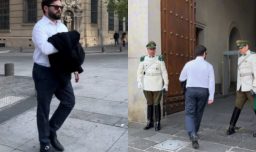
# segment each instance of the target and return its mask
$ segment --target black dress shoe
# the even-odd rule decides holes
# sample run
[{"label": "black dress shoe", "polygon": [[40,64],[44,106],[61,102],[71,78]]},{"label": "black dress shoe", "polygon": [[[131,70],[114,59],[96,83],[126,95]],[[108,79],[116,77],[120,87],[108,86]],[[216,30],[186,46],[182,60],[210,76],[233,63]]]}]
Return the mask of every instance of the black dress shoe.
[{"label": "black dress shoe", "polygon": [[40,148],[40,152],[54,152],[51,146],[49,145],[41,145]]},{"label": "black dress shoe", "polygon": [[192,142],[192,146],[194,149],[198,149],[199,148],[198,137],[196,134],[191,134],[190,139]]},{"label": "black dress shoe", "polygon": [[226,133],[228,135],[234,134],[235,132],[235,128],[233,127],[229,127]]},{"label": "black dress shoe", "polygon": [[198,149],[199,148],[199,144],[197,140],[193,141],[192,142],[192,146],[194,149]]},{"label": "black dress shoe", "polygon": [[253,135],[253,137],[256,137],[256,132],[254,132]]},{"label": "black dress shoe", "polygon": [[58,141],[57,136],[56,134],[51,134],[50,138],[51,144],[56,150],[60,151],[64,151],[64,148],[60,142]]}]

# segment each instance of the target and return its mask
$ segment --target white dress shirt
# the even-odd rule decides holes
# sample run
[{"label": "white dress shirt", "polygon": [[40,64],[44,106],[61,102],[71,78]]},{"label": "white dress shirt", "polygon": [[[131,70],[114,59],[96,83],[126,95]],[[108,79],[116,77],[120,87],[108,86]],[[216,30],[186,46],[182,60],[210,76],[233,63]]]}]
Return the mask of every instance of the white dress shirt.
[{"label": "white dress shirt", "polygon": [[209,100],[213,100],[214,98],[215,86],[215,82],[213,66],[211,64],[204,60],[205,59],[201,56],[200,56],[195,59],[186,63],[181,72],[179,79],[180,81],[184,81],[187,80],[186,84],[186,88],[191,87],[209,88]]},{"label": "white dress shirt", "polygon": [[48,38],[57,33],[64,32],[68,32],[68,30],[66,26],[59,20],[56,23],[49,19],[48,17],[44,16],[35,24],[35,25],[32,32],[32,40],[34,44],[35,48],[34,55],[33,53],[33,58],[34,62],[38,64],[46,67],[50,67],[50,65],[48,57],[49,54],[56,53],[57,51],[52,44],[47,41],[49,39]]}]

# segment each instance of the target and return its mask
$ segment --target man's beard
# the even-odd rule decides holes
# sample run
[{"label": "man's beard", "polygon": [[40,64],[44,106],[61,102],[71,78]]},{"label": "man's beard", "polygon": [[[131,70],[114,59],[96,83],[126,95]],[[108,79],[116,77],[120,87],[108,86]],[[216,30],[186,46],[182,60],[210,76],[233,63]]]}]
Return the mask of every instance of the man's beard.
[{"label": "man's beard", "polygon": [[56,13],[55,14],[50,11],[49,10],[48,15],[51,19],[57,20],[61,19],[61,13],[58,12]]}]

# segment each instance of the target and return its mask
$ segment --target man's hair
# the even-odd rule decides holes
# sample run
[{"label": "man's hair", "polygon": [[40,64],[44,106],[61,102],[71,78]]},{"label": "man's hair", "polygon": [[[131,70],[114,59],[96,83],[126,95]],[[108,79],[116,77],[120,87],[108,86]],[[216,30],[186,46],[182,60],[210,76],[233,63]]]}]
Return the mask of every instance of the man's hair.
[{"label": "man's hair", "polygon": [[197,47],[196,45],[195,54],[197,56],[203,56],[206,51],[207,51],[206,47],[205,47],[202,45],[198,45]]},{"label": "man's hair", "polygon": [[[42,0],[41,5],[43,12],[44,13],[45,13],[44,8],[44,6],[48,6],[54,2],[54,1],[58,1],[56,0]],[[62,0],[60,0],[60,1],[61,1]]]}]

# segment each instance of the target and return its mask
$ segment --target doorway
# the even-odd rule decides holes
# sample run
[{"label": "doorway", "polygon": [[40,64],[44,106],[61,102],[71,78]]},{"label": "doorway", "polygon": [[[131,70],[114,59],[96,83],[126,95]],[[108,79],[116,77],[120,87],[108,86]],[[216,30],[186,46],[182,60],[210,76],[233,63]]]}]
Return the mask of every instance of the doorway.
[{"label": "doorway", "polygon": [[[229,75],[229,92],[235,92],[236,90],[237,73],[237,70],[238,56],[236,55],[232,56],[229,56],[229,60],[228,65],[229,63],[228,67],[229,67],[228,71]],[[236,44],[236,40],[239,40],[240,38],[240,34],[239,30],[235,27],[234,26],[230,32],[229,39],[229,51],[236,51],[237,49]]]}]

